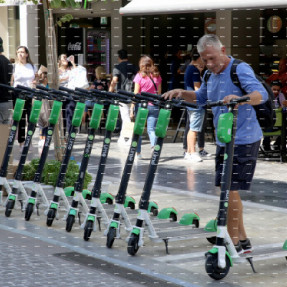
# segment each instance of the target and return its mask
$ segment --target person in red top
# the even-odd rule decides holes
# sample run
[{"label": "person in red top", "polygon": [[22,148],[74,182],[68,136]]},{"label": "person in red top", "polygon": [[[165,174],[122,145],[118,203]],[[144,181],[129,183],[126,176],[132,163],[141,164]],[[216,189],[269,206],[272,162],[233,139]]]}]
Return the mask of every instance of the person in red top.
[{"label": "person in red top", "polygon": [[286,99],[287,95],[287,58],[282,58],[279,62],[278,72],[275,72],[267,78],[266,82],[269,84],[274,81],[280,81],[282,85],[281,91],[284,95]]},{"label": "person in red top", "polygon": [[[161,87],[162,79],[157,68],[154,63],[151,57],[145,55],[140,58],[139,64],[140,70],[136,75],[134,79],[135,86],[134,89],[134,93],[138,94],[142,92],[146,92],[154,94],[161,94]],[[159,112],[158,106],[154,106],[152,103],[148,103],[148,109],[149,111],[147,121],[147,130],[149,137],[152,151],[156,141],[155,129]],[[137,154],[137,158],[141,160],[141,138],[138,143]],[[134,111],[134,106],[133,104],[130,110],[130,116],[132,120],[134,117],[134,112],[136,112],[136,108]]]}]

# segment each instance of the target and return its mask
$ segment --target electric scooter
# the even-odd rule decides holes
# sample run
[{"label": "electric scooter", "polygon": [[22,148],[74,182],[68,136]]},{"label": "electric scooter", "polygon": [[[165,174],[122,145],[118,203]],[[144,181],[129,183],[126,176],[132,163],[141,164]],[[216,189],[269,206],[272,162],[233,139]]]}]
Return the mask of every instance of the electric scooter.
[{"label": "electric scooter", "polygon": [[[106,133],[104,139],[103,147],[97,177],[95,184],[101,184],[105,170],[106,160],[108,156],[109,148],[111,140],[112,133],[115,129],[118,116],[119,112],[119,101],[122,102],[130,103],[129,99],[125,97],[110,93],[108,94],[94,90],[87,91],[77,88],[76,87],[76,91],[86,94],[93,94],[98,99],[103,99],[104,103],[109,103],[109,108],[108,115],[106,123]],[[78,180],[75,184],[74,188],[70,188],[69,192],[74,192],[73,200],[68,214],[66,226],[66,231],[70,232],[74,223],[76,215],[80,213],[77,207],[80,202],[81,211],[87,216],[89,210],[86,203],[85,198],[90,198],[92,194],[88,191],[84,196],[84,192],[82,189],[82,185],[83,178],[80,177],[82,173],[80,172]],[[83,168],[87,168],[87,161],[84,155],[80,169],[81,171],[83,162],[84,164]],[[101,113],[98,119],[98,128],[99,126],[101,117],[102,113]],[[90,145],[90,153],[91,151],[92,145]],[[100,110],[103,111],[103,105]],[[93,114],[92,117],[93,120]]]},{"label": "electric scooter", "polygon": [[[144,186],[139,204],[139,209],[136,224],[133,226],[127,239],[128,245],[127,250],[130,255],[135,255],[139,249],[145,243],[143,242],[145,227],[146,227],[149,234],[149,237],[152,241],[157,242],[164,241],[167,255],[168,253],[168,242],[173,241],[186,240],[201,237],[199,236],[206,237],[208,233],[201,229],[198,228],[200,219],[197,213],[190,213],[183,215],[179,222],[171,221],[164,221],[152,222],[148,212],[147,212],[153,183],[155,176],[164,140],[169,123],[172,106],[193,107],[196,105],[177,100],[165,101],[158,95],[158,100],[161,107],[155,131],[157,139],[149,166]],[[171,219],[176,215],[173,211]],[[141,93],[144,95],[151,95],[147,93]],[[158,217],[162,217],[160,212]],[[168,209],[163,211],[166,212]]]},{"label": "electric scooter", "polygon": [[[107,236],[106,246],[111,249],[115,239],[120,239],[120,217],[122,217],[125,224],[125,228],[127,232],[131,232],[133,228],[131,224],[126,211],[124,208],[123,204],[125,197],[128,182],[131,170],[135,155],[138,139],[143,132],[144,127],[148,112],[145,105],[145,108],[140,108],[137,116],[138,124],[136,121],[132,142],[129,153],[123,173],[119,189],[116,198],[116,205],[114,211],[113,217],[110,221],[109,225],[104,234]],[[162,136],[164,137],[166,132],[168,125],[170,114],[169,107],[170,109],[170,104],[167,104],[165,108],[160,110],[160,115],[157,124],[160,130],[157,134],[157,136]],[[147,93],[141,93],[141,95],[136,95],[134,99],[139,99],[144,100],[147,106],[147,102],[151,102],[156,105],[161,106],[165,106],[161,100],[160,96]],[[148,199],[146,202],[146,213],[148,217],[151,210],[151,204]],[[156,144],[154,152],[158,152],[158,144]],[[166,122],[163,121],[163,113],[166,117]],[[158,205],[152,207],[158,210]],[[150,178],[151,181],[150,182],[152,186],[153,178]],[[121,91],[122,93],[127,94],[127,92]],[[165,134],[163,136],[162,132]],[[140,203],[139,206],[140,209]]]},{"label": "electric scooter", "polygon": [[28,92],[28,93],[32,93],[33,98],[35,99],[32,106],[31,113],[29,118],[28,129],[20,159],[18,167],[16,171],[12,188],[12,192],[8,196],[5,203],[6,208],[5,211],[5,216],[9,218],[11,214],[18,199],[21,205],[21,209],[23,210],[23,201],[26,202],[28,198],[28,196],[22,182],[22,176],[23,170],[27,157],[30,146],[36,127],[40,113],[42,104],[42,96],[39,96],[36,91],[26,87],[18,85],[17,88]]},{"label": "electric scooter", "polygon": [[[60,200],[61,199],[63,200],[64,208],[69,211],[70,206],[69,202],[65,194],[63,187],[65,178],[73,147],[77,132],[81,124],[83,115],[85,108],[85,97],[76,96],[74,92],[72,98],[77,101],[74,113],[73,115],[71,129],[70,129],[65,152],[61,165],[54,192],[53,198],[48,209],[46,209],[45,213],[47,216],[46,222],[47,226],[51,226],[55,218],[58,219],[58,211]],[[61,86],[59,90],[66,91],[66,89]],[[70,91],[68,88],[68,94]]]},{"label": "electric scooter", "polygon": [[[124,220],[127,229],[128,227],[129,229],[130,223],[125,207],[130,206],[127,202],[126,192],[127,188],[135,157],[138,141],[144,130],[147,117],[148,113],[147,106],[147,100],[142,98],[140,99],[134,97],[136,96],[132,93],[124,93],[125,96],[131,97],[133,101],[140,102],[142,103],[142,107],[138,111],[135,123],[134,128],[131,145],[123,172],[121,181],[118,193],[116,197],[116,205],[115,210]],[[101,185],[104,165],[100,165],[99,168],[96,181],[93,188],[93,196],[90,209],[90,212],[86,218],[86,222],[84,226],[84,240],[88,241],[91,236],[92,231],[96,231],[96,227],[94,223],[96,219],[100,219],[97,216],[97,211],[104,220],[104,224],[108,227],[112,228],[116,223],[109,220],[106,212],[102,204],[100,199],[101,193]],[[116,228],[118,237],[119,235],[119,223]],[[154,209],[158,209],[157,205]],[[122,95],[121,91],[119,91]]]},{"label": "electric scooter", "polygon": [[102,103],[98,100],[94,105],[89,125],[89,129],[83,156],[81,162],[79,174],[73,190],[74,194],[72,202],[70,208],[66,217],[66,231],[71,232],[74,223],[76,215],[79,214],[78,203],[84,210],[84,214],[88,213],[88,209],[84,198],[82,193],[83,189],[84,178],[88,167],[88,164],[92,149],[95,135],[96,131],[99,127],[104,107]]},{"label": "electric scooter", "polygon": [[42,86],[37,85],[38,93],[45,95],[49,97],[54,100],[51,111],[48,121],[49,122],[47,134],[39,162],[33,181],[30,195],[27,201],[25,208],[25,220],[29,221],[32,214],[36,208],[38,213],[40,203],[47,207],[49,206],[49,202],[45,194],[40,182],[41,182],[42,175],[52,139],[54,133],[54,129],[59,119],[60,114],[62,109],[62,103],[60,99],[63,99],[63,95],[59,96],[49,93],[49,89],[47,89]]},{"label": "electric scooter", "polygon": [[255,272],[255,270],[252,259],[257,256],[259,260],[261,256],[265,260],[268,258],[275,258],[276,252],[278,257],[283,255],[287,260],[287,240],[284,242],[283,247],[273,248],[271,254],[269,250],[268,250],[264,257],[262,253],[258,254],[254,252],[251,254],[244,254],[239,256],[227,230],[227,219],[229,195],[231,183],[234,150],[234,146],[237,118],[237,110],[234,109],[236,105],[241,102],[246,102],[251,99],[246,96],[233,100],[227,105],[221,101],[207,104],[210,107],[228,105],[228,112],[221,114],[218,121],[217,136],[220,141],[226,144],[224,154],[223,171],[221,183],[221,189],[217,227],[216,245],[206,253],[205,270],[210,277],[216,280],[224,279],[233,265],[233,262],[240,263],[246,262],[245,259],[249,262],[252,268],[253,272]]},{"label": "electric scooter", "polygon": [[12,191],[11,188],[7,180],[7,174],[10,157],[12,153],[14,143],[19,123],[22,117],[23,110],[25,103],[25,95],[24,91],[15,88],[7,85],[1,84],[0,85],[2,87],[11,90],[17,95],[17,97],[14,109],[13,116],[13,122],[10,131],[3,159],[0,171],[0,203],[2,203],[3,197],[3,187],[4,187],[9,195]]}]

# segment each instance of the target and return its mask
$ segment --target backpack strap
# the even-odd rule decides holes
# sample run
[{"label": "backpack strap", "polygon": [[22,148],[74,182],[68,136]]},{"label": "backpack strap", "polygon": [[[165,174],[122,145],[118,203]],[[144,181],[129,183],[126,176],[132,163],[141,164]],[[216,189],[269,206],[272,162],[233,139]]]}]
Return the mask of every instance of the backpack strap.
[{"label": "backpack strap", "polygon": [[211,71],[207,70],[203,76],[203,80],[205,83],[206,85],[211,75]]},{"label": "backpack strap", "polygon": [[242,87],[236,71],[238,65],[244,62],[238,59],[234,59],[234,60],[231,67],[230,74],[231,79],[234,85],[235,85],[240,89],[244,96],[245,95],[248,93],[242,88]]}]

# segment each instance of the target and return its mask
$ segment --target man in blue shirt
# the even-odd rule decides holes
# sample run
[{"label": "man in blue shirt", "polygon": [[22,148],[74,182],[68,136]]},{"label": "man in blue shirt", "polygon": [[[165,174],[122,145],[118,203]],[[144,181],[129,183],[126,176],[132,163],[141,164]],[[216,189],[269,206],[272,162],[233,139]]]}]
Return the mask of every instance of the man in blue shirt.
[{"label": "man in blue shirt", "polygon": [[[250,241],[247,237],[243,222],[243,209],[241,200],[238,190],[249,190],[255,169],[257,156],[262,136],[262,132],[256,117],[255,110],[251,107],[266,101],[269,96],[261,83],[257,80],[251,67],[243,62],[236,69],[239,80],[243,89],[248,92],[249,102],[241,104],[238,109],[237,128],[235,138],[235,144],[231,186],[229,196],[229,205],[227,223],[228,232],[239,254],[250,252],[252,248]],[[215,101],[222,100],[227,104],[233,99],[243,96],[241,90],[233,84],[230,75],[230,70],[234,59],[226,55],[225,48],[216,35],[204,35],[197,43],[198,51],[204,63],[211,73],[211,75],[206,84],[204,81],[198,91],[188,91],[177,89],[168,92],[164,94],[164,98],[182,98],[190,102],[197,102],[204,105],[207,101]],[[216,174],[215,185],[220,187],[224,149],[224,145],[217,140],[216,163]],[[227,112],[227,107],[213,107],[212,110],[214,117],[214,125],[217,129],[219,114]]]}]

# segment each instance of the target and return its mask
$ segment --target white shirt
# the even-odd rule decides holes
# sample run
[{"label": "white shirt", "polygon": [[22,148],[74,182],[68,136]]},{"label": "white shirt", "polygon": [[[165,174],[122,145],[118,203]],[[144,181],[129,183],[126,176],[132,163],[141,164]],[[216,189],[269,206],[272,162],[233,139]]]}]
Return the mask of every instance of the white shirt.
[{"label": "white shirt", "polygon": [[32,81],[35,79],[35,75],[37,71],[36,67],[33,66],[29,63],[28,63],[24,65],[20,64],[15,64],[14,71],[13,76],[14,74],[14,82],[13,86],[15,87],[18,85],[20,85],[31,88]]}]

